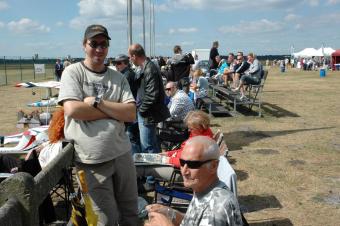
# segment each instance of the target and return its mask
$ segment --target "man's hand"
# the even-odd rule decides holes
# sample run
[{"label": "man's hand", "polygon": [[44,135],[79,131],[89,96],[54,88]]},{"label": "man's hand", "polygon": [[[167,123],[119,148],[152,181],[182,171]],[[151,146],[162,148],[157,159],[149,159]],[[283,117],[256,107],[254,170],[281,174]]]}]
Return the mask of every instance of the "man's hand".
[{"label": "man's hand", "polygon": [[149,215],[149,222],[148,222],[143,225],[148,226],[173,226],[172,222],[164,215],[160,213],[156,212],[150,212]]}]

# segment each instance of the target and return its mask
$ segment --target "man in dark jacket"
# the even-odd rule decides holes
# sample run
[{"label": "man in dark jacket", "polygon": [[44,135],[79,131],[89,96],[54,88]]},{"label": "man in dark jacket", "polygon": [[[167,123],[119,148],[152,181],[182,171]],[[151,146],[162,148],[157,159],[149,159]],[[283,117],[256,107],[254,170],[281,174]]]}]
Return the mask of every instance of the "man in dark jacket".
[{"label": "man in dark jacket", "polygon": [[136,76],[134,71],[131,68],[129,64],[129,57],[124,54],[120,54],[114,58],[113,61],[112,61],[117,70],[118,71],[124,75],[128,81],[130,88],[135,99],[136,99],[137,92],[138,88],[138,84],[136,80]]},{"label": "man in dark jacket", "polygon": [[56,80],[59,81],[60,81],[64,67],[63,66],[60,59],[57,59],[55,66],[55,72]]},{"label": "man in dark jacket", "polygon": [[165,94],[161,74],[157,66],[146,57],[143,47],[139,44],[132,44],[127,51],[130,59],[133,64],[140,67],[141,71],[138,79],[140,83],[140,86],[137,92],[136,104],[137,106],[137,114],[140,136],[141,150],[142,152],[155,153],[160,152],[160,150],[156,135],[156,127],[157,123],[161,122],[170,116],[169,109],[164,105]]},{"label": "man in dark jacket", "polygon": [[[124,75],[128,81],[130,88],[134,98],[136,99],[137,95],[137,91],[139,86],[136,76],[135,72],[131,69],[128,56],[124,54],[119,54],[114,58],[112,62],[118,71]],[[134,122],[129,123],[125,123],[126,127],[126,130],[130,140],[132,147],[132,153],[139,153],[140,151],[140,138],[139,134],[138,123],[136,119]]]},{"label": "man in dark jacket", "polygon": [[217,69],[218,65],[218,62],[216,60],[216,56],[220,55],[219,54],[218,49],[219,45],[218,41],[214,41],[212,47],[210,51],[209,57],[210,69]]},{"label": "man in dark jacket", "polygon": [[167,79],[168,83],[169,81],[178,82],[180,79],[189,77],[191,65],[195,63],[193,56],[190,53],[186,54],[182,54],[182,50],[180,46],[179,45],[175,45],[173,50],[174,54],[170,61],[171,69],[168,74]]}]

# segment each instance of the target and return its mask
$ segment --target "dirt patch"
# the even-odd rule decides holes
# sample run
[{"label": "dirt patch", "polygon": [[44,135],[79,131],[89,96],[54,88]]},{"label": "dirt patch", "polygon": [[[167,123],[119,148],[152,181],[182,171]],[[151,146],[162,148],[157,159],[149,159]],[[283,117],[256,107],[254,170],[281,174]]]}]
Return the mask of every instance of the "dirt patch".
[{"label": "dirt patch", "polygon": [[267,155],[278,154],[279,154],[279,151],[272,149],[257,149],[255,152],[259,154]]},{"label": "dirt patch", "polygon": [[314,197],[313,198],[314,201],[318,202],[322,202],[330,205],[334,205],[340,207],[340,192],[336,193],[332,192],[334,191],[329,191],[329,193],[325,195],[326,194],[321,194]]},{"label": "dirt patch", "polygon": [[297,166],[304,165],[307,163],[305,161],[301,160],[291,160],[287,162],[292,166]]}]

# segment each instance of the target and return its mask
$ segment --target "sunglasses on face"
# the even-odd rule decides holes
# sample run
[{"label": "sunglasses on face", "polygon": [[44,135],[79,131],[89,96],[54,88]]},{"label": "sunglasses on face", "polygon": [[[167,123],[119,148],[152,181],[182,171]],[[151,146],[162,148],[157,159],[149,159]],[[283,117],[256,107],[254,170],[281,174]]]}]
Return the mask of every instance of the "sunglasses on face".
[{"label": "sunglasses on face", "polygon": [[120,65],[124,62],[116,62],[115,65]]},{"label": "sunglasses on face", "polygon": [[170,91],[171,90],[171,86],[170,88],[165,88],[165,91]]},{"label": "sunglasses on face", "polygon": [[217,159],[211,159],[203,161],[196,161],[186,160],[180,159],[180,166],[182,167],[186,166],[184,165],[186,164],[188,168],[193,169],[199,169],[202,165],[211,161],[215,160]]},{"label": "sunglasses on face", "polygon": [[91,41],[88,43],[91,48],[97,49],[99,47],[103,49],[105,49],[109,47],[109,43],[108,41],[104,41],[99,43],[95,41]]}]

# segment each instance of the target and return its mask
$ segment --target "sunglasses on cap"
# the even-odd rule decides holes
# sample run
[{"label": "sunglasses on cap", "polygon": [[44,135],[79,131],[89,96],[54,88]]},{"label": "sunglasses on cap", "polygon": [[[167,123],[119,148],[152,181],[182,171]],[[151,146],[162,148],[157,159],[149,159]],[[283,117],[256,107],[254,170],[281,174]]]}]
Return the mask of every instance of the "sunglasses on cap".
[{"label": "sunglasses on cap", "polygon": [[95,41],[91,41],[88,43],[91,48],[97,49],[99,47],[103,49],[105,49],[109,47],[109,43],[108,41],[104,41],[99,43]]},{"label": "sunglasses on cap", "polygon": [[180,163],[181,168],[182,167],[186,166],[184,165],[186,164],[188,168],[193,169],[198,169],[203,165],[206,163],[211,162],[209,161],[217,160],[215,159],[211,159],[203,161],[193,160],[193,161],[191,160],[187,160],[179,159]]}]

